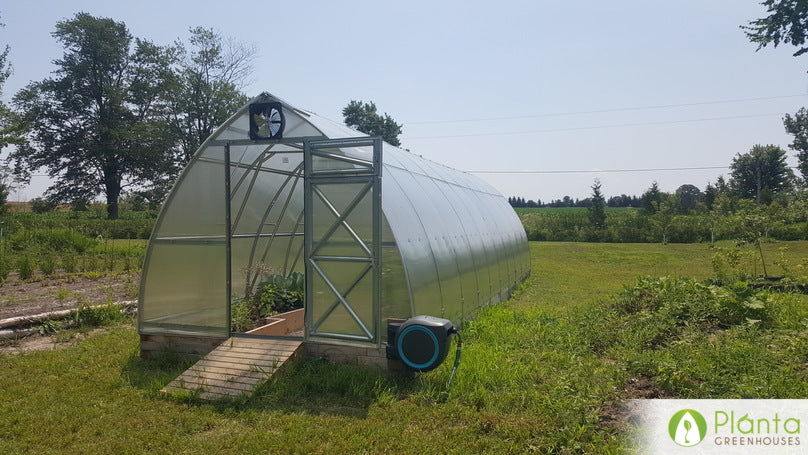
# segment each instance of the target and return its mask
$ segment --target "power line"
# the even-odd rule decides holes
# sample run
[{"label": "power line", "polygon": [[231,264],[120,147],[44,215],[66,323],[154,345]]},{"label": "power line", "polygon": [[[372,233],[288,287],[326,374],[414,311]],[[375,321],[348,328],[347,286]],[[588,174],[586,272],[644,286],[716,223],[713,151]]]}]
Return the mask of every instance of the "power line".
[{"label": "power line", "polygon": [[557,112],[553,113],[533,114],[517,116],[507,116],[480,118],[444,120],[432,120],[409,122],[402,122],[406,125],[431,124],[462,123],[483,121],[512,120],[560,116],[591,114],[641,110],[659,109],[681,107],[709,105],[737,103],[742,102],[758,101],[804,97],[808,95],[804,94],[798,94],[794,95],[785,95],[768,97],[748,98],[701,102],[659,105],[614,108],[584,111]]},{"label": "power line", "polygon": [[479,133],[452,135],[444,135],[413,137],[406,137],[405,140],[416,140],[446,138],[478,137],[489,136],[503,136],[533,134],[543,133],[576,131],[613,128],[626,127],[649,126],[671,124],[693,123],[697,122],[721,120],[742,119],[759,118],[784,115],[781,113],[770,113],[768,114],[747,115],[739,116],[715,117],[708,118],[666,121],[634,123],[604,125],[585,127],[580,127],[553,129],[532,130],[508,132],[488,133]]},{"label": "power line", "polygon": [[664,168],[649,168],[627,169],[582,170],[530,170],[514,171],[502,170],[490,171],[482,170],[466,171],[467,173],[478,174],[565,174],[588,173],[618,173],[641,172],[664,171],[677,171],[698,170],[729,169],[731,166],[704,166],[702,167],[686,167]]}]

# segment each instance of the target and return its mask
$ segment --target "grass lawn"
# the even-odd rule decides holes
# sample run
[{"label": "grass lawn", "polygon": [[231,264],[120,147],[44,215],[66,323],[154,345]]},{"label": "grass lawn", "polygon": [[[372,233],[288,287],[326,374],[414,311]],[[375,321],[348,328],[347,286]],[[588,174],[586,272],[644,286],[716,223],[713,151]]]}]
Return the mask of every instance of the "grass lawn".
[{"label": "grass lawn", "polygon": [[[668,279],[642,284],[657,298],[642,310],[629,310],[644,293],[620,292],[640,275],[709,277],[711,252],[706,245],[532,243],[533,277],[510,302],[484,309],[464,330],[463,361],[448,395],[445,388],[453,358],[432,373],[393,378],[365,369],[301,360],[262,386],[252,398],[215,404],[159,396],[157,391],[187,366],[173,357],[144,361],[138,358],[138,337],[132,323],[110,326],[107,333],[92,336],[64,350],[0,356],[0,453],[487,453],[621,453],[624,444],[619,426],[604,418],[616,402],[631,395],[631,386],[638,378],[663,396],[713,398],[749,397],[772,398],[808,398],[808,306],[803,295],[757,295],[766,305],[760,323],[731,325],[683,316],[675,293],[691,287],[708,296],[719,291],[686,280]],[[808,242],[793,242],[786,253],[795,264],[808,257]],[[785,243],[765,244],[769,257],[775,258]],[[741,301],[732,293],[722,295],[727,302]],[[693,305],[694,314],[704,309]]]}]

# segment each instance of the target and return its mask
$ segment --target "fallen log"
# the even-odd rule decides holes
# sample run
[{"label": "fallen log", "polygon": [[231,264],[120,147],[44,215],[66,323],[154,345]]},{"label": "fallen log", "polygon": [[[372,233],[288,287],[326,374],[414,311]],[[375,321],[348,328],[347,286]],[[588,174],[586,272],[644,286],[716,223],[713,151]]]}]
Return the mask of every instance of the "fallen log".
[{"label": "fallen log", "polygon": [[[62,319],[78,311],[78,308],[69,309],[42,313],[31,315],[19,316],[0,320],[0,329],[27,327],[51,319]],[[135,307],[138,301],[130,300],[129,301],[113,302],[114,305],[119,305],[125,308]],[[88,308],[100,308],[106,305],[95,305]]]}]

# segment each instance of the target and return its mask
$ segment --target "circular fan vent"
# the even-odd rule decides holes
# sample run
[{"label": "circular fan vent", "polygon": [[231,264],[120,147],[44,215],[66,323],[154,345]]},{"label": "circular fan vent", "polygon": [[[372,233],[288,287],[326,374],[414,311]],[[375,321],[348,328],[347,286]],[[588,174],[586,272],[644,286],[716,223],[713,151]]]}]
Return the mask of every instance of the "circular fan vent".
[{"label": "circular fan vent", "polygon": [[285,125],[285,119],[281,104],[276,102],[269,103],[255,103],[250,105],[250,138],[254,140],[281,139]]}]

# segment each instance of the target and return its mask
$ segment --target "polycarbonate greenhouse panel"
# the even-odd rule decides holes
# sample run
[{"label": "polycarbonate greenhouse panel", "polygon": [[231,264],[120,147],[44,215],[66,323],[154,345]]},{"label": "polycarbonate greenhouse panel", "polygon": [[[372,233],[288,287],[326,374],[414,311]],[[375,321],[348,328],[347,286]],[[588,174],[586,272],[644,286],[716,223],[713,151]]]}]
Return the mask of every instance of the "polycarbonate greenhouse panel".
[{"label": "polycarbonate greenhouse panel", "polygon": [[218,336],[228,336],[228,317],[225,306],[221,304],[225,299],[225,282],[226,272],[223,256],[224,248],[222,243],[195,244],[191,243],[176,244],[168,243],[158,243],[152,247],[148,269],[144,269],[145,286],[141,298],[147,304],[139,308],[140,327],[141,333],[158,333]]},{"label": "polycarbonate greenhouse panel", "polygon": [[[366,137],[362,133],[293,106],[267,94],[250,102],[281,102],[286,121],[282,140],[262,142],[249,140],[249,103],[226,122],[203,144],[181,175],[161,211],[148,248],[142,277],[139,321],[141,333],[229,336],[228,302],[248,297],[266,273],[287,274],[304,271],[304,140],[312,140]],[[481,306],[502,299],[530,271],[530,255],[524,230],[514,211],[493,187],[476,177],[430,161],[385,143],[382,149],[380,287],[381,301],[376,315],[366,306],[358,304],[355,316],[338,305],[321,328],[358,337],[368,334],[355,320],[369,321],[378,316],[383,323],[376,339],[385,339],[384,321],[390,318],[404,318],[424,314],[449,318],[457,323],[471,316]],[[359,200],[356,213],[345,217],[355,234],[338,227],[321,252],[325,256],[361,257],[363,250],[354,240],[354,234],[365,241],[369,238],[368,200]],[[324,152],[332,157],[313,157],[312,169],[351,173],[359,161],[372,159],[368,147],[338,146]],[[336,288],[350,286],[363,266],[361,262],[349,266],[323,261],[322,270]],[[350,183],[343,186],[323,184],[319,187],[338,210],[344,209],[363,185]],[[314,197],[313,230],[323,235],[335,219],[326,202]],[[317,300],[327,303],[315,307],[328,309],[335,295],[321,276],[309,276]],[[355,283],[352,299],[371,300],[372,283],[364,278]],[[225,174],[229,178],[230,229],[227,233]],[[229,144],[230,168],[225,172],[225,144]],[[227,279],[231,280],[231,295],[227,295]]]}]

